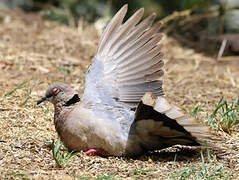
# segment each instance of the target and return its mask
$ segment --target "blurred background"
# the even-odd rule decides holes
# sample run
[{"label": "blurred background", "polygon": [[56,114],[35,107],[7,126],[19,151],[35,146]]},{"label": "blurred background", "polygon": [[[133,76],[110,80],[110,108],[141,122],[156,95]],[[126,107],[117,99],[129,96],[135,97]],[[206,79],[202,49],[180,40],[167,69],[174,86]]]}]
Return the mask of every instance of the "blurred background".
[{"label": "blurred background", "polygon": [[162,30],[164,32],[171,36],[173,36],[183,45],[192,47],[198,50],[216,57],[219,59],[224,55],[229,55],[234,56],[239,54],[239,0],[166,0],[168,1],[162,0],[120,0],[122,1],[116,0],[0,0],[0,7],[5,8],[19,8],[27,12],[35,12],[40,13],[43,17],[74,27],[80,26],[82,29],[87,24],[94,24],[96,27],[103,28],[107,23],[113,14],[124,4],[129,4],[129,10],[127,16],[129,16],[141,7],[145,7],[145,17],[153,12],[156,12],[158,16],[158,20],[162,20],[164,23]]}]

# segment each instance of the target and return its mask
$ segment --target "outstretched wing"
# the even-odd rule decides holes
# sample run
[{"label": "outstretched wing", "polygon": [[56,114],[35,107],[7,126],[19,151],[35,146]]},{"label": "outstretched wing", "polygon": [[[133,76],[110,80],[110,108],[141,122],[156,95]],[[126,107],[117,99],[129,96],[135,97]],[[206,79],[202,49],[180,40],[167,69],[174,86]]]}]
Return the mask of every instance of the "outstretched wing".
[{"label": "outstretched wing", "polygon": [[124,5],[112,19],[110,23],[107,26],[100,40],[98,50],[86,75],[85,82],[85,87],[83,99],[95,103],[100,103],[114,105],[119,102],[135,107],[145,93],[146,92],[152,92],[154,96],[158,96],[163,95],[162,82],[159,78],[164,75],[162,68],[164,64],[163,60],[163,56],[159,42],[162,38],[162,34],[158,33],[161,23],[159,22],[152,26],[154,20],[156,15],[154,13],[139,23],[145,10],[141,8],[124,23],[122,23],[127,10],[127,5]]}]

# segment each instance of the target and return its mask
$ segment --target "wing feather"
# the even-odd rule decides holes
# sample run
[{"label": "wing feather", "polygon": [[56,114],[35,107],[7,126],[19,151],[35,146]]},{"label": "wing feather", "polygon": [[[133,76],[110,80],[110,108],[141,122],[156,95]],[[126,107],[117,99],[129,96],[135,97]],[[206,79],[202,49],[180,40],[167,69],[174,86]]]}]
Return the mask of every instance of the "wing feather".
[{"label": "wing feather", "polygon": [[143,7],[137,11],[123,24],[123,21],[127,11],[127,5],[124,5],[115,15],[105,29],[99,43],[99,47],[90,67],[89,68],[85,80],[85,89],[83,98],[94,103],[108,103],[115,106],[117,102],[135,107],[142,97],[147,92],[152,92],[155,96],[159,96],[163,95],[162,82],[161,78],[165,72],[162,70],[164,63],[164,57],[161,51],[161,46],[159,42],[162,38],[162,34],[158,33],[161,23],[160,21],[151,26],[156,16],[154,13],[148,17],[141,21],[144,11]]},{"label": "wing feather", "polygon": [[111,38],[122,23],[123,21],[123,19],[127,11],[128,7],[128,5],[124,5],[116,14],[112,19],[108,26],[106,28],[99,42],[98,51],[97,53],[101,53],[104,49],[104,48],[107,44],[108,40],[111,39]]},{"label": "wing feather", "polygon": [[117,52],[121,52],[125,51],[125,47],[129,46],[136,40],[141,36],[148,27],[148,26],[152,26],[151,25],[154,20],[156,16],[156,14],[153,14],[151,15],[145,19],[137,26],[135,28],[129,35],[121,39],[119,43],[112,49],[112,54],[117,54]]}]

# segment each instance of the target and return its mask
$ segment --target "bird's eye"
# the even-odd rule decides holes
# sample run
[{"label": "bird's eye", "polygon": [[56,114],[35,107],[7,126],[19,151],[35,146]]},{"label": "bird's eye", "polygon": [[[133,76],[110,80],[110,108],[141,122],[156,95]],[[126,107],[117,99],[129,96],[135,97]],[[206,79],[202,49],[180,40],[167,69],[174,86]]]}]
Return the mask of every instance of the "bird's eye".
[{"label": "bird's eye", "polygon": [[61,90],[57,88],[53,88],[51,92],[53,96],[54,95],[57,95],[60,91]]}]

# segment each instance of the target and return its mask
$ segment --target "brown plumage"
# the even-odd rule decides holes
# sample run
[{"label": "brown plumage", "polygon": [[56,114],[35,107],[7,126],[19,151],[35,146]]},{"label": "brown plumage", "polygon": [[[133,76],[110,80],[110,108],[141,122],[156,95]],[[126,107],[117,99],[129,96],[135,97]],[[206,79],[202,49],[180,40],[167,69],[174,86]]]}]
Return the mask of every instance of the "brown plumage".
[{"label": "brown plumage", "polygon": [[48,100],[54,104],[55,109],[54,122],[58,133],[62,140],[69,149],[80,151],[80,150],[87,151],[86,154],[105,154],[117,156],[130,155],[138,155],[150,150],[156,150],[166,148],[177,144],[186,145],[199,145],[210,139],[210,133],[207,127],[203,126],[193,118],[187,116],[177,107],[169,104],[163,96],[162,81],[160,79],[163,75],[164,56],[161,50],[161,46],[160,41],[163,35],[158,33],[161,23],[159,22],[152,26],[154,20],[156,15],[153,14],[140,22],[144,10],[140,9],[123,24],[123,19],[127,11],[127,5],[124,5],[118,12],[107,26],[100,40],[97,52],[86,74],[84,94],[81,100],[78,96],[77,92],[64,83],[57,83],[49,87],[45,95],[38,103]]}]

